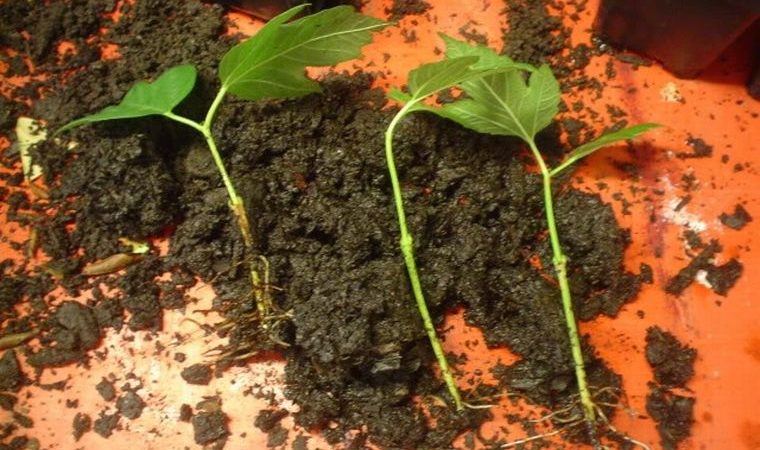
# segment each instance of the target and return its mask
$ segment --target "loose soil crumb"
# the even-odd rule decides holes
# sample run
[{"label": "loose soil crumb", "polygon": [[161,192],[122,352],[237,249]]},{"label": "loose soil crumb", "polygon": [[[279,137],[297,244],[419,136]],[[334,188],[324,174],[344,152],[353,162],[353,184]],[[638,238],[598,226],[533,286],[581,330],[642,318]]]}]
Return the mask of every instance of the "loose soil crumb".
[{"label": "loose soil crumb", "polygon": [[118,425],[119,419],[119,413],[107,414],[104,411],[100,413],[99,418],[94,421],[93,430],[102,437],[107,438],[111,436]]},{"label": "loose soil crumb", "polygon": [[208,385],[212,378],[213,372],[209,366],[204,364],[198,363],[199,364],[194,364],[186,368],[181,371],[181,376],[188,384],[201,385]]},{"label": "loose soil crumb", "polygon": [[297,435],[292,444],[292,450],[308,450],[308,445],[309,437],[305,435]]},{"label": "loose soil crumb", "polygon": [[679,271],[677,275],[669,280],[665,288],[666,292],[675,295],[680,295],[694,280],[701,271],[705,271],[705,279],[713,291],[719,295],[726,296],[728,292],[735,284],[743,273],[743,264],[734,257],[723,265],[716,265],[712,262],[716,254],[723,249],[717,240],[712,240],[709,244],[705,245],[691,237],[687,237],[690,244],[694,244],[691,248],[701,248],[700,253],[691,260],[688,265]]},{"label": "loose soil crumb", "polygon": [[139,418],[145,405],[145,404],[141,397],[132,391],[128,391],[121,397],[117,401],[116,405],[117,409],[121,415],[131,420]]},{"label": "loose soil crumb", "polygon": [[21,387],[23,380],[23,376],[14,350],[8,350],[4,352],[2,359],[0,359],[0,391],[7,391],[18,392]]},{"label": "loose soil crumb", "polygon": [[719,216],[720,221],[726,226],[732,229],[737,230],[741,230],[748,223],[752,221],[752,217],[747,211],[741,204],[736,204],[734,210],[733,214],[723,213]]},{"label": "loose soil crumb", "polygon": [[733,258],[723,265],[708,267],[707,272],[706,279],[715,293],[724,296],[726,296],[728,292],[735,284],[741,276],[743,272],[743,265],[735,258]]},{"label": "loose soil crumb", "polygon": [[114,400],[116,397],[116,392],[114,387],[112,383],[104,378],[95,386],[97,391],[105,401],[109,402]]},{"label": "loose soil crumb", "polygon": [[687,345],[681,344],[675,336],[659,327],[655,326],[647,329],[646,344],[646,359],[654,371],[655,379],[658,383],[666,387],[685,387],[687,382],[694,376],[694,364],[697,354],[696,350]]},{"label": "loose soil crumb", "polygon": [[392,6],[385,11],[390,15],[388,20],[397,21],[409,15],[420,15],[425,13],[431,8],[430,4],[423,0],[394,0]]},{"label": "loose soil crumb", "polygon": [[690,261],[688,265],[679,271],[677,275],[669,280],[665,288],[666,292],[675,295],[679,295],[694,281],[697,274],[700,270],[706,270],[712,266],[711,262],[716,254],[722,250],[721,246],[716,240],[712,240],[708,245],[703,248],[699,254]]},{"label": "loose soil crumb", "polygon": [[190,422],[191,419],[193,415],[193,411],[191,406],[187,404],[182,404],[180,408],[179,420],[183,422]]},{"label": "loose soil crumb", "polygon": [[92,421],[89,415],[80,412],[75,415],[72,426],[73,428],[72,434],[75,440],[75,441],[79,441],[84,434],[92,430]]},{"label": "loose soil crumb", "polygon": [[690,136],[687,140],[687,144],[692,147],[693,151],[691,153],[681,152],[676,153],[676,156],[681,159],[694,158],[703,158],[712,156],[713,152],[713,148],[710,144],[709,146],[703,139]]},{"label": "loose soil crumb", "polygon": [[646,405],[647,412],[657,423],[657,429],[660,436],[662,448],[666,450],[676,450],[680,442],[690,436],[692,426],[694,422],[694,407],[695,399],[675,394],[651,383]]},{"label": "loose soil crumb", "polygon": [[273,428],[269,430],[268,434],[267,443],[267,447],[272,448],[278,447],[286,443],[289,434],[287,429],[283,427],[279,422]]},{"label": "loose soil crumb", "polygon": [[289,414],[287,410],[283,409],[274,410],[270,410],[264,409],[259,412],[254,422],[254,425],[263,431],[268,432],[280,422],[284,418]]},{"label": "loose soil crumb", "polygon": [[193,426],[194,436],[195,442],[200,445],[204,445],[226,439],[229,434],[228,425],[228,416],[221,411],[216,411],[210,412],[202,411],[192,417],[191,421]]},{"label": "loose soil crumb", "polygon": [[48,334],[40,339],[43,344],[49,345],[36,352],[29,352],[27,359],[30,365],[37,368],[62,366],[83,359],[87,351],[96,347],[100,340],[101,331],[91,308],[75,301],[65,301],[57,309],[52,317],[44,323],[43,328],[47,330]]}]

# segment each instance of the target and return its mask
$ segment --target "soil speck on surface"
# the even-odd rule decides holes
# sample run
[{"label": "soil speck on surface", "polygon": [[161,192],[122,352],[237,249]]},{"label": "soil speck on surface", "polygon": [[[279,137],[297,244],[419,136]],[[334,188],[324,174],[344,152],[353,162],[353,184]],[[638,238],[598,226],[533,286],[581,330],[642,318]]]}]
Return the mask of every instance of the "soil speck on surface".
[{"label": "soil speck on surface", "polygon": [[183,422],[190,422],[191,419],[193,415],[193,410],[191,406],[187,404],[181,404],[180,409],[179,420]]},{"label": "soil speck on surface", "polygon": [[397,21],[409,15],[420,15],[425,13],[431,8],[430,4],[423,0],[394,0],[392,6],[386,12],[390,15],[388,20]]},{"label": "soil speck on surface", "polygon": [[308,445],[309,437],[305,435],[301,434],[299,434],[294,440],[292,444],[292,450],[308,450]]},{"label": "soil speck on surface", "polygon": [[21,387],[23,380],[23,375],[14,350],[8,350],[4,352],[3,356],[0,360],[0,391],[8,391],[17,392]]},{"label": "soil speck on surface", "polygon": [[195,442],[200,445],[204,445],[223,440],[229,435],[228,424],[228,416],[220,410],[210,412],[202,411],[194,415],[191,420],[193,428]]},{"label": "soil speck on surface", "polygon": [[264,409],[259,412],[254,422],[254,425],[263,431],[267,432],[272,429],[275,425],[279,424],[281,420],[289,414],[287,410],[283,409],[274,410]]},{"label": "soil speck on surface", "polygon": [[713,147],[709,145],[702,139],[689,136],[686,143],[694,150],[690,153],[684,152],[680,152],[676,153],[676,156],[681,159],[696,158],[704,158],[712,156],[713,152]]},{"label": "soil speck on surface", "polygon": [[188,384],[201,385],[208,385],[212,379],[213,373],[212,369],[207,364],[198,363],[184,368],[181,372],[181,376]]},{"label": "soil speck on surface", "polygon": [[694,399],[676,394],[652,384],[646,401],[646,408],[647,412],[657,424],[657,429],[660,436],[662,448],[666,450],[676,450],[680,442],[690,436],[692,426],[694,422]]},{"label": "soil speck on surface", "polygon": [[99,435],[103,437],[103,438],[107,438],[111,436],[118,425],[119,419],[120,418],[118,413],[108,414],[103,411],[99,416],[94,422],[93,430]]},{"label": "soil speck on surface", "polygon": [[92,421],[89,415],[84,413],[78,412],[75,416],[73,420],[72,429],[73,427],[72,435],[77,442],[87,432],[91,431],[92,427]]},{"label": "soil speck on surface", "polygon": [[101,396],[104,400],[109,402],[114,400],[116,397],[116,391],[112,382],[104,378],[95,386],[97,391]]},{"label": "soil speck on surface", "polygon": [[741,204],[736,204],[734,210],[734,212],[730,214],[726,213],[722,213],[719,217],[720,221],[726,226],[732,229],[737,230],[741,230],[748,223],[752,221],[752,217],[747,211]]},{"label": "soil speck on surface", "polygon": [[[712,261],[717,253],[721,251],[722,247],[717,240],[712,240],[706,245],[699,245],[701,251],[683,268],[672,278],[668,282],[665,287],[665,291],[674,295],[680,295],[688,287],[692,284],[700,271],[706,271],[706,279],[710,284],[711,289],[719,295],[726,295],[728,291],[736,282],[740,277],[743,271],[743,265],[733,257],[729,262],[719,266],[714,265]],[[698,243],[690,239],[691,242]]]},{"label": "soil speck on surface", "polygon": [[696,350],[685,344],[681,344],[675,336],[657,326],[653,326],[647,329],[645,356],[648,362],[654,371],[655,380],[660,384],[667,387],[684,387],[694,374],[694,364],[697,354]]},{"label": "soil speck on surface", "polygon": [[712,266],[707,269],[706,281],[711,285],[714,292],[725,297],[728,292],[740,278],[743,272],[743,264],[735,258],[733,258],[724,264],[717,266]]},{"label": "soil speck on surface", "polygon": [[145,405],[145,403],[139,395],[132,391],[128,391],[117,400],[116,407],[121,415],[131,420],[139,418]]},{"label": "soil speck on surface", "polygon": [[75,301],[64,301],[56,310],[52,318],[45,324],[49,334],[41,338],[41,342],[47,345],[36,352],[29,354],[27,359],[28,363],[36,368],[61,366],[84,359],[86,351],[95,348],[100,340],[101,330],[91,308]]},{"label": "soil speck on surface", "polygon": [[288,430],[283,427],[280,421],[289,414],[287,410],[283,409],[279,409],[277,410],[264,410],[260,411],[255,420],[254,425],[263,431],[268,434],[267,442],[267,446],[271,448],[284,444],[288,436]]}]

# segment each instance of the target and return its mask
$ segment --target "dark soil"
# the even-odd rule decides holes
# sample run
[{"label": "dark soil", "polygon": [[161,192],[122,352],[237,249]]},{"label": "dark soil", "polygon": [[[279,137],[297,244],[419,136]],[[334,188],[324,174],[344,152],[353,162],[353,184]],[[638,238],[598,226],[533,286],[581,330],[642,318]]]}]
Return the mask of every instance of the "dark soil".
[{"label": "dark soil", "polygon": [[699,272],[706,271],[706,279],[713,291],[719,295],[726,296],[728,292],[738,280],[743,272],[743,264],[734,257],[722,265],[715,265],[713,262],[715,255],[721,251],[722,247],[717,240],[711,240],[709,244],[705,245],[698,245],[701,249],[700,253],[690,260],[689,264],[683,268],[672,278],[668,282],[665,288],[666,292],[675,295],[680,295],[686,288],[690,286]]},{"label": "dark soil", "polygon": [[[490,415],[481,409],[455,413],[429,399],[448,395],[433,371],[433,359],[416,310],[401,257],[381,138],[393,111],[384,110],[384,92],[369,89],[370,76],[330,76],[323,84],[325,93],[293,101],[253,104],[230,99],[221,107],[215,131],[225,161],[249,211],[256,251],[270,260],[272,284],[283,289],[275,301],[294,315],[278,336],[285,342],[287,397],[300,407],[295,423],[308,429],[322,429],[330,443],[343,442],[346,431],[365,428],[371,443],[388,448],[445,449],[462,430],[474,429]],[[32,320],[42,330],[40,350],[26,352],[29,362],[39,369],[86,361],[88,351],[97,347],[104,328],[126,324],[133,330],[160,329],[162,309],[184,306],[184,292],[197,277],[212,283],[218,295],[215,307],[233,321],[255,310],[244,265],[245,249],[227,205],[226,195],[202,139],[189,129],[157,118],[86,127],[36,146],[35,160],[43,166],[50,197],[46,202],[16,199],[9,218],[37,230],[41,249],[53,259],[44,272],[31,278],[4,266],[0,285],[0,315],[12,329]],[[567,405],[576,390],[559,295],[550,272],[537,269],[530,260],[551,268],[549,244],[546,238],[539,176],[527,172],[516,140],[477,135],[422,113],[403,122],[398,130],[396,152],[424,290],[437,324],[449,309],[463,304],[468,323],[482,328],[489,346],[509,346],[522,360],[496,371],[501,385],[552,408]],[[95,0],[53,1],[46,7],[20,0],[0,2],[3,43],[24,52],[28,45],[21,30],[34,30],[30,57],[52,77],[14,95],[36,101],[32,111],[19,102],[13,108],[46,120],[53,128],[117,101],[136,80],[152,78],[171,65],[191,62],[199,65],[199,86],[177,112],[196,119],[203,113],[216,87],[215,64],[229,45],[220,8],[179,0],[142,0],[126,7],[118,25],[101,16],[111,7]],[[600,198],[557,183],[557,212],[579,317],[585,321],[601,314],[613,316],[637,294],[642,279],[623,269],[623,253],[629,237]],[[171,240],[167,257],[148,256],[126,268],[124,275],[89,278],[80,275],[83,265],[127,250],[117,241],[121,236],[136,240],[159,235]],[[192,421],[197,444],[222,443],[230,431],[221,407],[192,412],[188,406],[183,417]],[[230,334],[231,349],[239,354],[272,347],[257,325],[238,320]],[[116,402],[120,412],[95,419],[94,431],[107,438],[122,417],[138,418],[144,402],[129,391]],[[44,297],[58,282],[73,296],[97,282],[118,290],[115,295],[96,289],[90,305],[65,300],[50,308]],[[586,341],[584,349],[591,385],[619,387],[620,382]],[[61,64],[48,52],[64,38],[75,42],[80,53]],[[121,45],[120,60],[100,62],[97,46],[107,40]],[[556,156],[562,149],[556,127],[541,136],[541,146]],[[35,308],[31,318],[14,317],[13,309],[24,293]],[[171,271],[172,280],[159,285],[154,278]],[[581,48],[569,73],[583,66]],[[539,16],[539,2],[533,3],[526,18]],[[47,214],[49,219],[29,219],[28,211]],[[6,164],[17,162],[17,155],[5,152]],[[425,419],[424,409],[435,417],[435,426]],[[95,34],[102,25],[112,27],[105,35]],[[36,98],[37,87],[46,91],[45,99]],[[477,402],[479,393],[467,392],[466,397]],[[69,138],[79,145],[67,150]],[[573,125],[577,138],[584,128]]]},{"label": "dark soil", "polygon": [[229,434],[228,427],[228,417],[221,411],[206,412],[204,411],[193,416],[191,420],[194,432],[194,439],[197,444],[204,445],[217,441],[226,439]]},{"label": "dark soil", "polygon": [[703,139],[690,136],[687,140],[687,144],[692,147],[693,151],[690,153],[682,152],[676,153],[676,156],[681,159],[694,158],[703,158],[712,156],[713,152],[713,147],[707,144]]},{"label": "dark soil", "polygon": [[139,395],[132,391],[128,391],[116,401],[116,405],[117,409],[121,415],[131,420],[139,418],[145,405],[145,403]]},{"label": "dark soil", "polygon": [[211,380],[213,374],[212,370],[208,365],[202,364],[194,364],[182,370],[181,376],[188,384],[203,385],[208,385]]},{"label": "dark soil", "polygon": [[104,400],[109,402],[114,400],[116,397],[116,392],[114,387],[112,383],[105,379],[103,379],[95,386],[98,392]]},{"label": "dark soil", "polygon": [[646,346],[646,359],[653,368],[656,382],[667,387],[685,387],[687,382],[694,376],[694,364],[697,354],[695,349],[680,343],[674,335],[655,326],[647,329]]},{"label": "dark soil", "polygon": [[720,221],[726,226],[732,229],[737,230],[741,230],[747,223],[752,221],[752,217],[747,211],[741,204],[736,204],[733,213],[729,214],[727,213],[722,213],[719,217]]},{"label": "dark soil", "polygon": [[389,20],[397,21],[398,20],[409,15],[419,15],[423,14],[429,10],[431,6],[430,4],[423,0],[394,0],[392,5],[386,12],[389,16]]},{"label": "dark soil", "polygon": [[9,350],[5,352],[0,360],[0,391],[7,391],[18,392],[21,387],[23,380],[23,376],[14,350]]},{"label": "dark soil", "polygon": [[676,394],[652,384],[647,399],[646,408],[648,413],[657,423],[657,429],[660,435],[662,448],[666,450],[676,450],[679,443],[686,439],[691,433],[691,428],[694,422],[694,399]]},{"label": "dark soil", "polygon": [[288,415],[288,411],[284,409],[272,410],[263,409],[258,414],[254,422],[255,426],[265,432],[268,432],[280,423],[280,421]]},{"label": "dark soil", "polygon": [[91,431],[92,427],[92,421],[89,415],[82,413],[77,413],[74,418],[72,426],[73,429],[72,434],[75,440],[78,441],[87,432]]},{"label": "dark soil", "polygon": [[193,411],[191,406],[187,404],[182,404],[180,408],[180,413],[179,420],[183,422],[190,422],[191,419],[193,415]]},{"label": "dark soil", "polygon": [[649,414],[656,422],[663,449],[675,450],[680,442],[688,437],[694,420],[693,407],[696,399],[674,393],[671,388],[686,388],[686,385],[694,375],[694,364],[697,355],[696,350],[678,341],[676,337],[658,327],[651,327],[647,330],[646,345],[646,358],[654,372],[655,382],[649,384],[650,391],[647,397],[646,407]]},{"label": "dark soil", "polygon": [[119,413],[107,414],[104,410],[94,422],[93,429],[97,434],[104,438],[107,438],[111,436],[118,425],[119,419]]}]

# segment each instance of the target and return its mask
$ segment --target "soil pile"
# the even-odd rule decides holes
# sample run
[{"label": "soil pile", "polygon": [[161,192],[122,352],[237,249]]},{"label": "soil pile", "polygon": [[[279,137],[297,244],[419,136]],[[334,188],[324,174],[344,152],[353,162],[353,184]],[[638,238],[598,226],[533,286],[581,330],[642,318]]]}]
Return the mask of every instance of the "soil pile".
[{"label": "soil pile", "polygon": [[[446,396],[443,384],[433,373],[433,359],[414,304],[398,246],[398,237],[382,146],[382,134],[391,117],[382,92],[369,89],[369,75],[333,76],[323,81],[324,94],[291,101],[256,104],[229,99],[221,108],[215,131],[224,158],[249,211],[257,252],[269,260],[272,284],[281,289],[276,301],[293,316],[281,329],[280,339],[285,342],[287,396],[300,406],[295,422],[307,428],[320,427],[331,442],[343,441],[346,431],[365,427],[372,442],[386,448],[444,448],[463,429],[475,428],[488,414],[477,409],[458,414],[429,399]],[[99,124],[38,145],[33,155],[43,168],[50,191],[46,202],[32,202],[22,195],[12,205],[9,218],[37,230],[42,249],[53,258],[48,270],[30,279],[4,264],[0,304],[9,330],[29,322],[41,327],[43,348],[27,357],[39,369],[81,360],[97,344],[104,326],[121,327],[127,310],[131,329],[160,329],[162,309],[184,306],[184,292],[196,276],[214,284],[218,308],[238,325],[230,332],[232,357],[267,347],[259,331],[239,318],[255,309],[243,258],[243,244],[227,206],[226,193],[201,139],[194,131],[158,118]],[[576,391],[559,295],[546,273],[534,266],[551,267],[539,177],[525,171],[521,148],[515,140],[476,135],[432,116],[418,115],[402,123],[395,149],[423,284],[434,317],[439,323],[447,309],[464,304],[467,322],[482,328],[490,346],[506,345],[523,359],[498,371],[501,384],[547,406],[565,405]],[[117,101],[136,80],[152,78],[168,67],[182,63],[199,64],[201,82],[177,112],[197,119],[216,87],[215,65],[229,44],[220,9],[194,2],[146,0],[127,7],[117,25],[101,17],[110,7],[94,1],[57,2],[45,8],[20,0],[0,3],[0,17],[27,17],[18,30],[4,29],[2,42],[21,51],[27,43],[21,31],[34,29],[33,62],[54,75],[14,94],[34,100],[40,88],[47,94],[28,112],[55,127]],[[557,210],[579,317],[613,315],[637,293],[641,280],[621,267],[628,234],[617,226],[611,208],[595,196],[557,185]],[[55,275],[72,295],[93,285],[79,273],[84,265],[126,250],[119,238],[140,239],[159,234],[170,237],[167,257],[147,256],[128,267],[124,276],[96,278],[119,291],[112,295],[96,289],[90,306],[67,301],[48,308]],[[226,416],[215,409],[192,416],[199,444],[222,439],[229,433]],[[619,381],[585,344],[591,385],[619,387]],[[10,307],[25,296],[38,306],[30,317],[14,317]],[[50,53],[63,39],[75,42],[78,53],[61,61]],[[107,437],[117,425],[118,415],[94,419],[94,430]],[[105,42],[119,43],[121,59],[100,61],[99,45]],[[122,406],[137,420],[143,403],[139,397]],[[553,133],[542,137],[547,148],[562,148]],[[2,157],[7,165],[18,163],[17,155],[7,150]],[[171,271],[170,281],[154,283],[155,276]],[[47,214],[49,219],[29,218],[28,211]],[[74,72],[64,85],[61,67]],[[435,427],[425,420],[426,411],[436,418]],[[101,36],[100,26],[112,29]]]}]

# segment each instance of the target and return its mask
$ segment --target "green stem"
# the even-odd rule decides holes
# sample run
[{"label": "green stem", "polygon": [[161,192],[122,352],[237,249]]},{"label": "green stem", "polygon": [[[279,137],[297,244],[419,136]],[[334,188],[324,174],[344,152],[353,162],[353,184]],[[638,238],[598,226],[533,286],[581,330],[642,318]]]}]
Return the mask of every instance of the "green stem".
[{"label": "green stem", "polygon": [[398,113],[391,122],[385,134],[385,149],[388,171],[390,176],[400,233],[400,246],[410,280],[415,300],[434,354],[440,367],[442,376],[458,411],[463,409],[463,404],[459,391],[438,337],[425,300],[418,273],[414,255],[413,238],[408,230],[401,189],[396,169],[392,145],[395,128],[399,122],[413,107],[414,103],[407,103]]},{"label": "green stem", "polygon": [[[253,245],[253,239],[250,229],[250,222],[242,199],[238,194],[221,157],[211,130],[215,115],[226,94],[226,88],[222,86],[213,101],[202,124],[170,112],[164,114],[165,117],[188,126],[200,132],[204,137],[215,164],[221,176],[230,200],[229,206],[237,220],[239,229],[243,238],[246,249],[250,251]],[[269,315],[269,303],[266,293],[266,288],[262,288],[261,277],[258,271],[251,267],[250,273],[258,309],[263,319]]]},{"label": "green stem", "polygon": [[589,390],[579,334],[575,317],[567,273],[567,258],[563,253],[556,224],[552,191],[552,176],[541,155],[533,139],[527,141],[541,171],[543,180],[544,204],[549,234],[553,255],[553,262],[561,294],[562,303],[575,371],[581,403],[586,421],[592,426],[595,422],[596,416],[595,407]]}]

